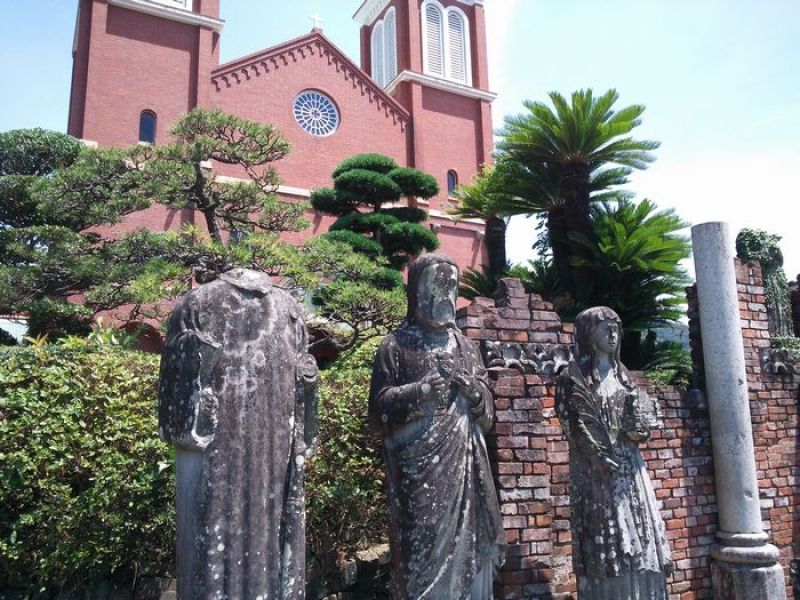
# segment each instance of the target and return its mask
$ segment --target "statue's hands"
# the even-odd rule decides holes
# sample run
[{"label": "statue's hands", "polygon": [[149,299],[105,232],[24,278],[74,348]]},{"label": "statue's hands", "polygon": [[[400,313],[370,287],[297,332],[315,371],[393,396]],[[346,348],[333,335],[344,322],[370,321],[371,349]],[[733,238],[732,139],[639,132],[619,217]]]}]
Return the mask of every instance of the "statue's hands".
[{"label": "statue's hands", "polygon": [[463,373],[455,373],[452,380],[458,387],[461,394],[469,400],[472,406],[476,406],[480,404],[482,397],[481,391],[476,384],[474,377],[468,375],[462,372]]},{"label": "statue's hands", "polygon": [[424,412],[434,412],[436,408],[446,406],[448,398],[448,386],[447,382],[438,371],[429,373],[418,382],[419,403]]}]

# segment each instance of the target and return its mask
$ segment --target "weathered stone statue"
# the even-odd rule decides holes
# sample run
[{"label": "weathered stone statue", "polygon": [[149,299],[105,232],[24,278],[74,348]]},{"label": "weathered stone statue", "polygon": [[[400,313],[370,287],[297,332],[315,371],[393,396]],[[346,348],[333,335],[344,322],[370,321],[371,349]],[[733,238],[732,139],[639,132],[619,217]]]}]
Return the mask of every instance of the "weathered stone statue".
[{"label": "weathered stone statue", "polygon": [[559,378],[555,404],[570,447],[571,507],[573,567],[578,579],[579,600],[667,600],[666,575],[671,571],[671,556],[663,523],[648,474],[638,446],[657,424],[655,400],[637,388],[620,360],[621,322],[616,313],[607,307],[594,307],[580,313],[575,322],[577,355]]},{"label": "weathered stone statue", "polygon": [[482,360],[470,341],[456,328],[454,322],[459,272],[453,260],[442,254],[426,254],[416,260],[409,271],[407,320],[381,343],[374,366],[369,403],[370,420],[383,434],[389,515],[393,597],[397,600],[485,600],[491,598],[494,570],[501,562],[506,541],[483,434],[493,422],[493,399],[485,378]]},{"label": "weathered stone statue", "polygon": [[272,286],[266,274],[237,268],[189,292],[179,301],[170,320],[161,365],[159,393],[160,437],[176,446],[177,492],[177,589],[180,600],[262,600],[303,598],[305,593],[305,524],[303,468],[305,459],[316,440],[316,363],[307,352],[307,332],[297,304],[287,293]]}]

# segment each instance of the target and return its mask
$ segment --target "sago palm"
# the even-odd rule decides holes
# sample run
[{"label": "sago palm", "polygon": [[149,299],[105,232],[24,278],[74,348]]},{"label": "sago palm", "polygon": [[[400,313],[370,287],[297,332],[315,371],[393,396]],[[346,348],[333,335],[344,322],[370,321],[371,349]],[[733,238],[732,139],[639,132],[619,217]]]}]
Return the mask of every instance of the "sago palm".
[{"label": "sago palm", "polygon": [[471,183],[462,185],[457,188],[454,195],[459,201],[459,205],[450,211],[457,219],[466,218],[475,218],[484,220],[485,242],[487,248],[488,260],[485,271],[488,277],[495,281],[501,277],[507,267],[506,248],[506,233],[507,223],[505,212],[512,199],[507,191],[508,185],[504,183],[502,172],[493,166],[485,166],[475,177]]},{"label": "sago palm", "polygon": [[590,201],[624,195],[614,189],[628,181],[628,177],[634,169],[643,169],[655,159],[649,152],[659,147],[659,142],[633,139],[629,134],[639,123],[645,106],[635,105],[613,110],[619,94],[613,89],[596,98],[590,89],[573,92],[570,101],[556,91],[549,94],[554,109],[542,102],[524,101],[526,113],[507,117],[500,136],[498,161],[512,185],[509,191],[514,199],[507,208],[514,214],[546,212],[554,262],[565,288],[575,296],[581,295],[588,282],[588,274],[570,264],[570,256],[585,256],[585,249],[569,239],[569,233],[578,233],[591,239],[593,235],[590,216]]}]

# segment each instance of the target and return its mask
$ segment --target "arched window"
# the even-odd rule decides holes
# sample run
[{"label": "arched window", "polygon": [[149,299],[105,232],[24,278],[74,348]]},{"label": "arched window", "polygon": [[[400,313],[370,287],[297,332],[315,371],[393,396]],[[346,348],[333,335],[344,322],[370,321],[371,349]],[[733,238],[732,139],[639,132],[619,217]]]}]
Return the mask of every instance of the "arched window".
[{"label": "arched window", "polygon": [[460,8],[452,6],[445,9],[437,0],[424,0],[422,7],[423,60],[423,70],[427,74],[445,78],[461,83],[471,85],[471,67],[469,29],[467,16]]},{"label": "arched window", "polygon": [[392,6],[387,12],[384,21],[384,48],[385,64],[384,69],[385,85],[388,85],[397,75],[397,59],[396,36],[396,21],[395,10]]},{"label": "arched window", "polygon": [[428,74],[435,75],[442,77],[445,75],[444,60],[443,17],[443,13],[437,3],[429,3],[424,5],[423,18],[423,52],[424,72]]},{"label": "arched window", "polygon": [[454,10],[449,10],[447,15],[448,37],[448,49],[447,56],[449,69],[448,70],[448,77],[455,80],[466,82],[467,78],[466,65],[467,61],[466,56],[466,44],[465,20],[463,16]]},{"label": "arched window", "polygon": [[156,130],[157,118],[155,113],[149,110],[145,110],[140,113],[139,126],[139,142],[155,144],[156,138]]},{"label": "arched window", "polygon": [[371,54],[372,76],[377,83],[385,88],[397,75],[396,23],[395,8],[391,7],[387,12],[383,20],[379,21],[374,25],[371,36]]},{"label": "arched window", "polygon": [[453,196],[458,186],[458,176],[456,170],[449,170],[447,173],[447,184],[448,196]]},{"label": "arched window", "polygon": [[384,26],[382,21],[375,25],[372,32],[371,47],[372,75],[373,78],[379,85],[384,86],[384,67],[385,63],[384,54]]}]

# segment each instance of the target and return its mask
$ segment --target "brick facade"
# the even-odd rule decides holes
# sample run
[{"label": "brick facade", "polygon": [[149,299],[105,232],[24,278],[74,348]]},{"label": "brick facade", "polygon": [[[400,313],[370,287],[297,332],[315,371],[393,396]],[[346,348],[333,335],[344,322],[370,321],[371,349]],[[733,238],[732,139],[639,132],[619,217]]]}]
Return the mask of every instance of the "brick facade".
[{"label": "brick facade", "polygon": [[[524,375],[517,369],[492,367],[489,373],[496,399],[497,420],[493,431],[487,438],[496,474],[508,544],[507,561],[496,583],[496,598],[574,599],[576,587],[571,565],[568,446],[555,411],[555,381],[551,374]],[[674,571],[668,581],[673,600],[695,600],[712,598],[709,557],[718,525],[708,409],[702,391],[695,389],[687,392],[668,385],[655,390],[641,374],[634,374],[637,382],[659,398],[663,424],[642,448],[666,526],[673,554]],[[787,577],[787,597],[794,598],[789,579],[790,565],[798,550],[800,520],[797,485],[797,381],[793,376],[762,373],[760,353],[769,346],[765,300],[759,265],[750,263],[737,266],[756,454],[764,528],[778,548]],[[573,325],[561,322],[550,304],[535,295],[526,295],[518,281],[504,280],[496,300],[480,299],[459,312],[459,324],[470,339],[540,344],[545,348],[573,342]],[[690,293],[690,315],[696,315],[696,301]],[[689,324],[696,331],[696,321]]]},{"label": "brick facade", "polygon": [[[362,27],[362,69],[316,29],[299,38],[223,64],[219,63],[219,0],[195,0],[184,14],[202,21],[175,18],[176,11],[147,0],[79,0],[68,133],[101,146],[130,147],[138,142],[139,115],[147,109],[157,115],[156,144],[169,140],[168,128],[183,114],[196,107],[215,108],[253,120],[273,124],[292,145],[288,156],[274,165],[288,190],[283,199],[303,202],[311,189],[331,185],[330,173],[344,159],[361,152],[378,152],[392,157],[401,165],[414,166],[435,176],[443,192],[422,207],[431,211],[430,223],[437,228],[442,247],[463,268],[486,262],[481,223],[470,221],[455,222],[448,214],[447,171],[455,170],[461,183],[469,182],[483,163],[491,161],[492,133],[490,102],[467,94],[472,89],[488,95],[484,7],[459,0],[443,0],[444,6],[457,5],[468,18],[473,85],[448,91],[410,80],[385,91],[369,76],[370,22]],[[393,6],[397,12],[398,69],[422,73],[420,0],[390,0],[381,14]],[[298,93],[312,88],[332,98],[340,113],[340,126],[332,136],[318,137],[306,133],[293,118],[293,103]],[[169,217],[163,209],[128,217],[123,228],[152,227],[162,230]],[[331,219],[311,217],[315,227],[286,237],[299,242],[326,231]],[[223,164],[215,166],[221,175],[241,178],[243,173]]]}]

